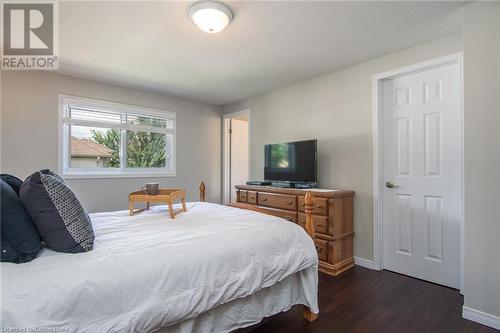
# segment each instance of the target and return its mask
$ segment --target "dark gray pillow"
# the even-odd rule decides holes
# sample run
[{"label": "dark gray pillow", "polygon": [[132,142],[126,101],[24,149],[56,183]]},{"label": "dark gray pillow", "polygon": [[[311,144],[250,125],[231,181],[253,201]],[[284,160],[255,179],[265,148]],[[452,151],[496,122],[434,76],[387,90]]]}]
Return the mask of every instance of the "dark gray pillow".
[{"label": "dark gray pillow", "polygon": [[20,191],[20,198],[39,232],[42,239],[47,242],[47,246],[54,250],[59,252],[74,253],[89,251],[93,249],[94,237],[91,221],[88,215],[72,190],[57,176],[43,170],[30,175],[23,184]]},{"label": "dark gray pillow", "polygon": [[40,237],[31,219],[17,195],[7,182],[2,179],[0,181],[0,199],[1,203],[0,208],[1,250],[1,261],[7,261],[19,263],[31,261],[36,257],[41,248],[40,241]]},{"label": "dark gray pillow", "polygon": [[8,174],[0,174],[0,176],[1,180],[5,181],[15,192],[18,197],[20,189],[20,188],[22,185],[23,181],[18,178],[15,176]]},{"label": "dark gray pillow", "polygon": [[3,262],[7,262],[20,263],[25,261],[19,261],[19,260],[22,256],[13,248],[7,240],[2,233],[1,238],[1,261]]}]

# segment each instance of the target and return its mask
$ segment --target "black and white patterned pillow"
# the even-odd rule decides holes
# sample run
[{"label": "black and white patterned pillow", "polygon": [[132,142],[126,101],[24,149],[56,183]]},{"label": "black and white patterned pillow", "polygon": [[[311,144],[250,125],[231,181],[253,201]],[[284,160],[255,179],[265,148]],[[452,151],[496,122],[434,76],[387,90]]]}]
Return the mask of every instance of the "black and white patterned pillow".
[{"label": "black and white patterned pillow", "polygon": [[47,246],[58,252],[75,253],[93,250],[94,234],[90,218],[74,193],[64,182],[59,176],[45,170],[30,175],[23,184],[20,191],[20,198],[25,207],[38,230],[42,239],[47,242]]},{"label": "black and white patterned pillow", "polygon": [[43,169],[39,171],[40,173],[50,175],[55,177],[61,181],[61,182],[65,183],[64,179],[62,177],[51,170],[49,169]]}]

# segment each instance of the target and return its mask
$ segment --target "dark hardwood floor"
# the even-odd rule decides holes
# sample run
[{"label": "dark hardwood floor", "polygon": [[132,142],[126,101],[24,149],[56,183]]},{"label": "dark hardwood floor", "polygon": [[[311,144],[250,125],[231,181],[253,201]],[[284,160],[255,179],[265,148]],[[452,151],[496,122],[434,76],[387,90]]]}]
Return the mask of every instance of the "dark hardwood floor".
[{"label": "dark hardwood floor", "polygon": [[421,333],[428,332],[500,332],[491,328],[461,318],[462,297],[457,290],[452,289],[387,271],[374,271],[357,266],[337,277],[332,277],[320,273],[319,280],[319,300],[320,312],[319,319],[312,323],[305,322],[302,318],[301,307],[297,306],[287,312],[276,315],[250,330],[253,333],[267,333],[271,332],[294,333],[361,332],[402,332],[406,333],[415,332]]}]

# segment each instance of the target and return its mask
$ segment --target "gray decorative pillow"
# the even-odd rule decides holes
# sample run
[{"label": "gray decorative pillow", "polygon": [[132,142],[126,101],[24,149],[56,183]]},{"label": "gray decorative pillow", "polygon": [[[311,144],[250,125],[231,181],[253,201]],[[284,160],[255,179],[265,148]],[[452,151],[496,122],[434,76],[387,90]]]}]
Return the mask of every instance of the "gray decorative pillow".
[{"label": "gray decorative pillow", "polygon": [[93,249],[94,235],[90,218],[72,190],[68,187],[60,177],[45,170],[36,172],[26,179],[22,186],[19,194],[22,202],[39,232],[42,239],[47,242],[47,246],[58,252],[75,253],[89,251]]},{"label": "gray decorative pillow", "polygon": [[64,179],[62,177],[51,170],[49,169],[43,169],[39,171],[40,173],[50,175],[55,177],[61,181],[61,182],[65,183]]}]

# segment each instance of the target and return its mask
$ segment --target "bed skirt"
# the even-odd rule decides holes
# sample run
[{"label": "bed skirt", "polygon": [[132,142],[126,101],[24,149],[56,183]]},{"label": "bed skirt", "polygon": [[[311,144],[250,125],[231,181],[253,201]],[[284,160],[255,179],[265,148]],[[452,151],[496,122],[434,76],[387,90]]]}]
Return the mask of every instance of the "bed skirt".
[{"label": "bed skirt", "polygon": [[221,305],[198,316],[181,322],[175,325],[169,327],[165,327],[155,331],[158,333],[205,333],[209,332],[218,333],[230,332],[235,330],[257,324],[264,318],[289,310],[293,305],[302,304],[308,306],[314,313],[318,313],[317,294],[316,290],[318,275],[316,266],[301,271],[289,276],[271,287],[265,288],[254,294],[241,299],[237,299]]}]

